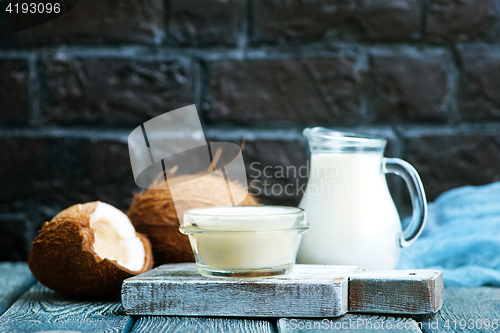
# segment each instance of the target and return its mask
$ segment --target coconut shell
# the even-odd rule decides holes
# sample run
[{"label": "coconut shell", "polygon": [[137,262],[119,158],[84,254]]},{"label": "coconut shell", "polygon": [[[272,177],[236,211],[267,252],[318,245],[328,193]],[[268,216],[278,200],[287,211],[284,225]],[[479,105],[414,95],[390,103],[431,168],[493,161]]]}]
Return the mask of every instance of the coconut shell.
[{"label": "coconut shell", "polygon": [[72,206],[58,214],[49,222],[45,222],[38,235],[33,242],[28,260],[29,268],[38,281],[49,288],[64,295],[85,298],[95,298],[120,292],[122,281],[127,278],[144,272],[152,268],[153,264],[151,245],[148,239],[143,235],[137,233],[145,247],[146,259],[143,269],[139,271],[131,271],[119,265],[115,260],[101,259],[93,249],[94,237],[94,231],[90,227],[90,215],[95,209],[98,202],[91,202],[84,204]]},{"label": "coconut shell", "polygon": [[[169,189],[148,189],[135,195],[127,214],[137,231],[145,234],[151,242],[156,266],[167,263],[194,262],[194,257],[188,236],[181,234],[179,230],[180,223],[177,213],[178,209],[182,220],[184,211],[191,209],[227,205],[227,186],[224,178],[215,174],[210,174],[202,177],[193,182],[187,181],[193,179],[193,175],[185,175],[169,178],[169,184],[174,183],[183,193],[182,198],[176,198],[177,211]],[[249,194],[239,205],[243,206],[258,205],[256,198]],[[242,191],[238,193],[232,193],[236,196],[243,196],[247,192],[244,188],[233,183],[231,187],[232,191]],[[152,187],[157,187],[154,183]]]}]

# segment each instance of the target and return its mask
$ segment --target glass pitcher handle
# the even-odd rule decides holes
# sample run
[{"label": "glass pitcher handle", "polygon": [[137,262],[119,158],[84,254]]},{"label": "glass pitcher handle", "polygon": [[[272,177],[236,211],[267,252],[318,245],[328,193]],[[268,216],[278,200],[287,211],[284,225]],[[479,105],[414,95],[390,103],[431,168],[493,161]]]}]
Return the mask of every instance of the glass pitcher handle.
[{"label": "glass pitcher handle", "polygon": [[400,238],[400,247],[406,247],[410,245],[418,238],[424,227],[427,216],[427,204],[424,189],[420,178],[414,167],[406,161],[396,158],[383,158],[383,171],[386,173],[393,173],[403,178],[410,193],[413,210],[411,222],[403,232]]}]

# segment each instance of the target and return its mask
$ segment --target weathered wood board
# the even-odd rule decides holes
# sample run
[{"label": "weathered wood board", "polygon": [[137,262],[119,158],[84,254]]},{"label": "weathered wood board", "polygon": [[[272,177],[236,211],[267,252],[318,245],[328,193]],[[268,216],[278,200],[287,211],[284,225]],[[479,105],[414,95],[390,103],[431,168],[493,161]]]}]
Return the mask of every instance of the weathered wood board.
[{"label": "weathered wood board", "polygon": [[130,333],[152,333],[150,332],[161,333],[192,332],[201,333],[228,332],[263,333],[275,333],[273,325],[270,321],[262,320],[238,319],[227,318],[183,317],[151,316],[140,316],[136,321]]},{"label": "weathered wood board", "polygon": [[347,277],[350,273],[362,271],[357,266],[296,265],[292,273],[265,279],[217,279],[204,277],[199,274],[195,264],[171,264],[161,266],[144,274],[125,280],[122,286],[122,303],[126,313],[133,315],[209,316],[270,317],[285,317],[289,316],[310,317],[326,317],[339,316],[347,312]]},{"label": "weathered wood board", "polygon": [[349,312],[353,312],[413,314],[434,313],[438,311],[443,304],[444,298],[444,288],[442,272],[437,270],[394,270],[390,271],[370,271],[354,274],[349,277]]},{"label": "weathered wood board", "polygon": [[199,275],[195,264],[173,264],[161,266],[142,275],[125,280],[122,289],[122,303],[127,314],[136,315],[207,316],[272,317],[298,317],[311,318],[340,316],[348,312],[362,312],[416,314],[437,312],[443,302],[443,293],[442,272],[432,270],[361,272],[360,267],[350,266],[316,265],[296,265],[292,273],[265,279],[221,279],[207,278]]},{"label": "weathered wood board", "polygon": [[0,317],[0,333],[59,331],[98,332],[128,332],[133,323],[133,319],[125,315],[119,300],[88,301],[82,301],[66,298],[37,283],[24,294]]},{"label": "weathered wood board", "polygon": [[445,287],[445,298],[443,308],[435,314],[415,316],[415,319],[423,324],[422,331],[428,333],[475,332],[500,332],[500,288],[496,287],[466,288],[464,287]]},{"label": "weathered wood board", "polygon": [[347,314],[339,318],[325,318],[321,320],[316,320],[296,318],[283,318],[278,320],[277,327],[279,333],[299,333],[303,332],[312,333],[345,332],[383,333],[386,332],[398,332],[421,333],[419,323],[410,318],[401,318],[380,316],[351,314]]},{"label": "weathered wood board", "polygon": [[26,263],[12,263],[7,262],[3,263],[0,263],[0,315],[4,313],[12,304],[36,282],[36,280],[32,275]]},{"label": "weathered wood board", "polygon": [[15,290],[16,295],[26,288],[30,290],[23,294],[0,319],[0,332],[37,332],[41,331],[92,332],[247,332],[274,332],[276,327],[280,333],[305,332],[339,332],[348,331],[371,332],[410,332],[419,333],[419,326],[423,332],[500,332],[500,288],[490,287],[473,288],[453,287],[446,287],[444,303],[442,310],[434,314],[399,317],[363,314],[346,314],[340,318],[325,317],[313,319],[295,318],[268,319],[236,318],[224,318],[151,316],[137,317],[134,326],[132,317],[125,316],[118,300],[102,301],[79,301],[65,298],[38,284],[29,288],[33,280],[26,263],[0,263],[0,303],[8,298],[8,304],[14,303],[15,297],[9,290]]}]

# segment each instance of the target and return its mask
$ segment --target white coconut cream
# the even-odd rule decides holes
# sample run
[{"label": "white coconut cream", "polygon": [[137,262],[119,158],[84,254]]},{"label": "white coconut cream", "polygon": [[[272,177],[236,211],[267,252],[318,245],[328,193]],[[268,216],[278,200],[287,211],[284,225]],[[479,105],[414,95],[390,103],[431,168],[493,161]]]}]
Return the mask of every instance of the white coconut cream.
[{"label": "white coconut cream", "polygon": [[302,209],[291,207],[269,206],[252,206],[250,207],[218,207],[195,209],[187,211],[184,216],[184,222],[180,229],[182,233],[189,235],[190,240],[199,270],[203,275],[229,277],[249,277],[273,275],[289,272],[294,263],[301,236],[308,226]]}]

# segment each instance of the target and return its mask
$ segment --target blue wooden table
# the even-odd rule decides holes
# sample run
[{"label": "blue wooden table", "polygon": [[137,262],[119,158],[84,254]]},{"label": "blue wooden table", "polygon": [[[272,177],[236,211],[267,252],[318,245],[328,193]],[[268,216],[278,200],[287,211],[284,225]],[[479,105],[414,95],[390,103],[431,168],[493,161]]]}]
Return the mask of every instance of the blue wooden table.
[{"label": "blue wooden table", "polygon": [[311,320],[296,318],[244,319],[185,317],[139,316],[128,316],[123,311],[119,296],[97,301],[79,301],[66,298],[42,286],[31,274],[25,263],[0,263],[0,332],[183,332],[342,332],[346,331],[381,332],[500,332],[500,288],[489,287],[475,288],[445,288],[445,302],[443,308],[435,315],[413,317],[348,314],[339,318],[328,318]]}]

